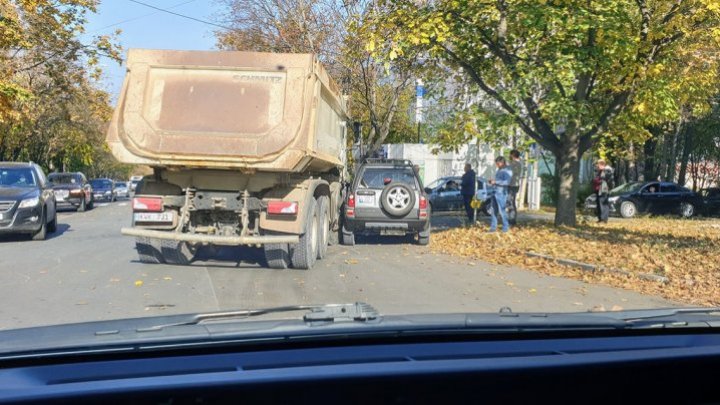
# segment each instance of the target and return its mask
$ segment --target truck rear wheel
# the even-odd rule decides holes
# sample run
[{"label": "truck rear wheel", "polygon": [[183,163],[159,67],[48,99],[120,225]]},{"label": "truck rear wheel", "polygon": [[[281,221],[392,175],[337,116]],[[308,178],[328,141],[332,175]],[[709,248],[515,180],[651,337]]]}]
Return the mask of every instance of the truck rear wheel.
[{"label": "truck rear wheel", "polygon": [[320,196],[318,199],[318,218],[319,224],[318,231],[319,229],[318,240],[317,259],[323,259],[326,255],[329,242],[330,232],[329,209],[329,198],[326,196]]},{"label": "truck rear wheel", "polygon": [[311,269],[317,260],[318,248],[318,234],[319,222],[317,204],[315,199],[311,199],[307,208],[308,216],[305,225],[304,233],[300,236],[299,243],[291,246],[291,259],[293,267],[299,269]]},{"label": "truck rear wheel", "polygon": [[186,242],[170,240],[161,240],[161,253],[165,263],[179,265],[188,265],[193,261],[195,254],[195,250]]},{"label": "truck rear wheel", "polygon": [[290,262],[290,257],[288,244],[264,244],[263,247],[265,257],[268,267],[274,269],[288,269]]},{"label": "truck rear wheel", "polygon": [[160,250],[161,248],[160,241],[156,239],[145,238],[143,237],[138,237],[135,242],[136,248],[140,262],[144,263],[153,264],[159,264],[163,263],[162,255]]}]

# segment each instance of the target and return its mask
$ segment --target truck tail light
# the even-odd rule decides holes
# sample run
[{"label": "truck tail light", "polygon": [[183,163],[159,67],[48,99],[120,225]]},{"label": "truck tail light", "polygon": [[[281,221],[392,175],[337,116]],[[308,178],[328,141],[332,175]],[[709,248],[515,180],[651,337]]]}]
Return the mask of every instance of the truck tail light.
[{"label": "truck tail light", "polygon": [[267,213],[273,215],[297,215],[298,211],[298,202],[276,201],[269,201],[267,204]]},{"label": "truck tail light", "polygon": [[163,209],[163,202],[162,198],[156,197],[137,197],[133,199],[132,207],[134,211],[138,211],[161,212]]},{"label": "truck tail light", "polygon": [[348,197],[347,206],[349,208],[355,208],[355,195],[351,193]]}]

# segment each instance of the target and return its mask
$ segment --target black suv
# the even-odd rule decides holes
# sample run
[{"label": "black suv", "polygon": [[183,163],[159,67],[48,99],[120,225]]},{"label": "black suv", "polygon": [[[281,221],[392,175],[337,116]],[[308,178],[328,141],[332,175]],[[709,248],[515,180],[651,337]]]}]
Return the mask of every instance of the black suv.
[{"label": "black suv", "polygon": [[416,234],[420,245],[428,245],[430,237],[430,212],[428,200],[420,179],[411,162],[406,160],[369,160],[365,163],[361,164],[351,185],[345,202],[344,219],[342,230],[342,242],[346,245],[355,245],[355,233],[372,234]]},{"label": "black suv", "polygon": [[34,240],[44,240],[48,232],[55,232],[57,224],[56,204],[52,189],[42,169],[34,163],[22,163],[0,162],[0,234],[30,234]]}]

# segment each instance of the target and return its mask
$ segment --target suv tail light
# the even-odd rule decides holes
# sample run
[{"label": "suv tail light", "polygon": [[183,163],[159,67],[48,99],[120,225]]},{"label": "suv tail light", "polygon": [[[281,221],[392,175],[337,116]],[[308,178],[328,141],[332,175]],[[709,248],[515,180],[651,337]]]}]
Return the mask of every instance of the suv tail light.
[{"label": "suv tail light", "polygon": [[428,203],[426,197],[422,195],[420,195],[419,204],[419,217],[420,219],[424,219],[428,217],[428,212],[427,207],[428,209]]},{"label": "suv tail light", "polygon": [[346,217],[353,218],[354,216],[354,209],[356,204],[355,200],[355,196],[353,193],[349,194],[345,213]]},{"label": "suv tail light", "polygon": [[138,211],[161,212],[163,209],[163,202],[162,198],[158,197],[135,197],[132,203],[132,207],[134,211]]},{"label": "suv tail light", "polygon": [[298,202],[278,201],[269,201],[267,204],[267,213],[273,215],[297,215],[298,211]]}]

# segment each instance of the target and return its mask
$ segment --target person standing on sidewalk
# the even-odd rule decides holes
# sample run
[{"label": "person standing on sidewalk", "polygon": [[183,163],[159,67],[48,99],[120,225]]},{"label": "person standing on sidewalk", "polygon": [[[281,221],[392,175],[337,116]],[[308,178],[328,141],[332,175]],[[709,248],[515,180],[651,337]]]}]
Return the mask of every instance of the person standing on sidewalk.
[{"label": "person standing on sidewalk", "polygon": [[495,185],[495,191],[492,204],[490,232],[496,232],[498,223],[497,216],[500,215],[502,223],[502,232],[509,232],[509,226],[506,209],[506,204],[508,196],[508,188],[511,183],[513,175],[511,170],[507,165],[504,157],[498,156],[495,160],[495,164],[497,169],[494,181],[490,179],[490,184]]},{"label": "person standing on sidewalk", "polygon": [[595,189],[597,205],[596,208],[598,222],[608,222],[610,209],[609,196],[609,192],[613,187],[613,169],[609,166],[605,160],[601,159],[597,161],[596,167],[597,169],[593,185]]},{"label": "person standing on sidewalk", "polygon": [[464,206],[469,223],[473,224],[474,218],[474,210],[471,206],[472,199],[475,194],[476,190],[477,177],[475,172],[470,164],[466,163],[464,167],[464,173],[461,180],[461,193],[463,200]]},{"label": "person standing on sidewalk", "polygon": [[513,209],[517,212],[517,195],[520,189],[523,167],[523,165],[520,159],[520,154],[518,150],[514,149],[510,151],[510,161],[509,166],[512,172],[512,179],[510,184],[508,188],[508,204],[512,204]]}]

